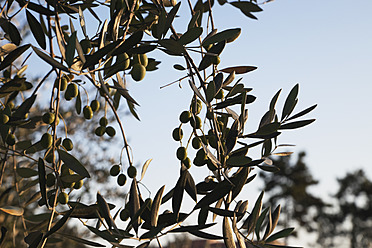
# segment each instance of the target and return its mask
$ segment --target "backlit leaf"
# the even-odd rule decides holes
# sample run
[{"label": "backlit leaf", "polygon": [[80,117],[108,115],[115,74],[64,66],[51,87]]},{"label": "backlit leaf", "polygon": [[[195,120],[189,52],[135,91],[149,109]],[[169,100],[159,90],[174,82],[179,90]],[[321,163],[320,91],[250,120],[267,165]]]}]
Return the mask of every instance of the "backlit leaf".
[{"label": "backlit leaf", "polygon": [[285,229],[284,229],[270,236],[266,241],[267,243],[270,242],[275,241],[275,240],[289,236],[294,230],[294,228],[287,228]]},{"label": "backlit leaf", "polygon": [[32,48],[37,55],[43,60],[52,66],[53,68],[57,68],[67,72],[69,72],[68,68],[63,65],[52,58],[46,54],[41,51],[37,48],[33,46],[32,47]]},{"label": "backlit leaf", "polygon": [[159,211],[159,210],[161,203],[162,197],[165,187],[166,186],[162,186],[158,191],[155,196],[152,204],[151,211],[151,225],[155,227],[156,226],[157,226]]},{"label": "backlit leaf", "polygon": [[283,107],[282,113],[281,120],[283,120],[290,115],[294,108],[297,102],[297,98],[299,89],[299,85],[297,83],[292,89],[288,95],[286,99],[285,103]]},{"label": "backlit leaf", "polygon": [[75,157],[63,150],[59,149],[57,151],[61,160],[72,170],[78,174],[85,177],[90,178],[89,172],[86,169]]},{"label": "backlit leaf", "polygon": [[219,70],[225,73],[230,73],[235,72],[235,74],[242,74],[247,73],[253,71],[257,69],[257,67],[253,66],[238,66],[234,67],[230,67]]},{"label": "backlit leaf", "polygon": [[0,210],[10,215],[17,216],[22,216],[24,212],[24,209],[19,207],[11,206],[2,206],[4,207],[0,207]]},{"label": "backlit leaf", "polygon": [[30,27],[32,33],[34,37],[42,49],[46,49],[46,41],[44,33],[42,28],[40,24],[36,18],[28,11],[26,9],[26,15],[28,23]]},{"label": "backlit leaf", "polygon": [[203,28],[201,27],[195,27],[190,29],[182,35],[178,41],[180,44],[184,45],[188,44],[192,42],[198,38],[199,38],[203,31]]},{"label": "backlit leaf", "polygon": [[13,61],[14,61],[24,53],[24,52],[32,45],[28,44],[19,47],[10,52],[4,59],[1,63],[0,66],[0,70],[2,70],[11,65]]},{"label": "backlit leaf", "polygon": [[228,217],[224,217],[223,222],[223,231],[224,243],[226,247],[227,248],[236,248],[235,240],[234,240],[232,228],[231,228],[229,219]]},{"label": "backlit leaf", "polygon": [[295,129],[303,127],[308,125],[315,121],[315,119],[311,119],[307,120],[297,121],[293,122],[284,124],[280,126],[279,130],[291,129]]},{"label": "backlit leaf", "polygon": [[35,176],[39,175],[38,174],[38,172],[30,168],[23,167],[20,167],[16,168],[16,170],[17,174],[23,178],[29,178]]},{"label": "backlit leaf", "polygon": [[239,28],[233,28],[235,29],[230,29],[219,32],[218,33],[203,41],[202,45],[207,45],[217,43],[226,40],[227,42],[231,42],[238,38],[241,32],[241,29]]}]

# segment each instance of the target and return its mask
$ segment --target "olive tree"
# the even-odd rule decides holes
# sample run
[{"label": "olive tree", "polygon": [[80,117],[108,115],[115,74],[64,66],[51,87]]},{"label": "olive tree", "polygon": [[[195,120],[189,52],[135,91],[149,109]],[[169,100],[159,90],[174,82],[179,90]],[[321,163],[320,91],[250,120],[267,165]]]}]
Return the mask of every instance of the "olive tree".
[{"label": "olive tree", "polygon": [[[17,0],[3,2],[0,23],[2,30],[1,62],[0,69],[3,73],[0,88],[1,109],[0,132],[1,171],[0,180],[3,203],[0,207],[8,225],[3,224],[0,244],[9,236],[21,235],[28,247],[43,247],[58,239],[68,239],[94,247],[102,247],[100,240],[108,242],[114,247],[124,247],[128,239],[137,241],[137,247],[145,248],[154,240],[161,246],[158,238],[170,233],[186,232],[201,238],[223,240],[228,248],[236,248],[235,238],[240,247],[274,247],[270,243],[291,233],[293,227],[274,232],[280,215],[280,207],[262,209],[263,191],[248,212],[248,200],[241,199],[240,192],[256,177],[251,173],[254,168],[270,172],[278,169],[270,163],[269,155],[282,155],[278,138],[284,130],[300,128],[312,123],[314,119],[298,120],[316,107],[312,106],[295,114],[294,110],[298,100],[299,85],[295,85],[285,99],[281,112],[276,111],[281,89],[274,95],[256,130],[247,132],[245,128],[248,117],[248,106],[257,99],[236,75],[254,71],[257,67],[244,65],[220,68],[220,53],[240,36],[241,29],[236,27],[220,31],[214,25],[213,0],[181,3],[188,6],[190,14],[179,12],[181,2],[161,0],[147,1],[143,0],[81,1],[77,0],[44,2]],[[184,65],[175,64],[174,69],[184,71],[185,76],[179,80],[187,81],[194,94],[179,117],[180,125],[170,132],[180,147],[174,152],[179,160],[180,174],[172,190],[164,193],[164,186],[157,190],[153,199],[143,199],[139,185],[152,159],[145,161],[140,174],[134,164],[133,155],[119,110],[125,108],[138,120],[136,108],[140,105],[131,94],[126,82],[130,80],[141,81],[148,71],[155,71],[161,62],[152,57],[154,49],[184,59]],[[64,115],[67,106],[73,106],[75,112],[86,120],[99,116],[94,133],[100,137],[120,136],[122,147],[119,160],[127,162],[113,165],[107,172],[117,179],[118,187],[130,183],[129,190],[122,199],[123,206],[107,203],[105,194],[97,192],[93,203],[83,202],[78,191],[92,179],[92,170],[79,157],[74,149],[74,137],[69,130],[69,115]],[[219,0],[218,4],[226,8],[237,8],[248,18],[256,18],[253,13],[263,11],[256,1],[229,1]],[[91,239],[63,233],[63,227],[74,219],[95,237]],[[26,69],[30,54],[36,55],[45,73],[40,79],[32,79],[32,73]],[[190,166],[207,167],[209,172],[203,181],[195,182],[189,170]],[[25,21],[33,38],[26,42],[18,30]],[[216,217],[222,218],[222,230],[220,234],[210,233],[206,229],[216,224]],[[89,142],[102,143],[81,125],[77,125],[75,132],[88,132]],[[176,30],[174,22],[183,17],[187,24],[183,33]],[[182,201],[187,193],[195,203],[192,209],[186,209]],[[197,224],[187,226],[182,223],[194,213],[198,214]],[[35,105],[39,102],[48,102],[48,109],[43,113],[36,111]],[[255,158],[248,154],[252,147],[261,147],[261,155]],[[88,13],[100,24],[94,28],[86,18]],[[108,10],[109,18],[102,21],[99,13],[103,9]],[[30,139],[24,135],[24,128],[36,133]],[[194,157],[189,156],[191,148],[197,150]],[[9,201],[7,197],[15,197],[16,201]],[[35,194],[26,194],[31,188]],[[14,226],[10,231],[4,226]],[[96,30],[93,36],[89,30]],[[116,131],[113,122],[119,127]],[[129,133],[134,137],[139,134]]]}]

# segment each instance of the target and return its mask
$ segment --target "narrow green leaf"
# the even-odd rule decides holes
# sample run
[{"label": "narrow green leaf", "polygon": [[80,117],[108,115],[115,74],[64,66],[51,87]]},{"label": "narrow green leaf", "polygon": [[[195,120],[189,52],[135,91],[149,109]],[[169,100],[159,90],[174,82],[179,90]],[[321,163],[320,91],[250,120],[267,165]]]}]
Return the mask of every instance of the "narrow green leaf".
[{"label": "narrow green leaf", "polygon": [[249,157],[245,156],[232,156],[227,159],[226,164],[229,166],[235,167],[244,166],[250,163],[253,160]]},{"label": "narrow green leaf", "polygon": [[73,63],[73,62],[75,55],[76,42],[77,38],[76,39],[77,33],[76,31],[72,33],[68,41],[66,48],[66,63],[70,68]]},{"label": "narrow green leaf", "polygon": [[6,232],[7,234],[7,229],[5,227],[1,226],[1,230],[0,245],[1,245],[5,238]]},{"label": "narrow green leaf", "polygon": [[75,157],[63,150],[59,149],[57,151],[61,160],[72,170],[78,174],[85,177],[90,178],[89,172],[86,169]]},{"label": "narrow green leaf", "polygon": [[238,216],[242,216],[243,214],[241,213],[229,210],[219,209],[221,208],[208,207],[208,210],[217,215],[225,217],[233,217],[234,215]]},{"label": "narrow green leaf", "polygon": [[239,247],[242,248],[246,248],[245,240],[244,239],[240,233],[239,232],[239,231],[237,227],[237,219],[235,216],[233,217],[232,228],[234,233],[238,241]]},{"label": "narrow green leaf", "polygon": [[177,70],[183,71],[187,69],[181,65],[177,64],[176,64],[172,66]]},{"label": "narrow green leaf", "polygon": [[210,102],[214,99],[216,92],[216,87],[214,81],[210,81],[208,84],[206,94],[206,99],[209,103]]},{"label": "narrow green leaf", "polygon": [[13,61],[14,61],[24,53],[24,52],[32,45],[28,44],[19,47],[10,52],[4,59],[1,63],[0,66],[0,70],[2,70],[11,65]]},{"label": "narrow green leaf", "polygon": [[178,2],[169,12],[166,19],[163,32],[162,32],[164,36],[165,36],[171,26],[178,11],[180,7],[181,2]]},{"label": "narrow green leaf", "polygon": [[218,223],[208,223],[210,224],[200,225],[195,225],[181,226],[177,228],[171,230],[168,232],[183,232],[196,231],[208,228],[213,226]]},{"label": "narrow green leaf", "polygon": [[48,202],[47,200],[46,183],[46,177],[45,164],[43,159],[41,158],[39,158],[38,163],[38,168],[39,182],[40,190],[42,198],[46,204]]},{"label": "narrow green leaf", "polygon": [[100,212],[105,220],[110,230],[112,227],[116,227],[113,218],[112,218],[110,213],[110,209],[107,203],[99,192],[97,192],[97,202]]},{"label": "narrow green leaf", "polygon": [[32,33],[34,37],[42,49],[46,50],[46,42],[45,35],[44,33],[41,25],[35,17],[27,10],[26,11],[26,15],[28,23],[30,27]]},{"label": "narrow green leaf", "polygon": [[227,248],[236,248],[235,239],[234,241],[233,232],[230,223],[229,219],[228,217],[224,217],[223,222],[223,231],[224,243],[226,247]]},{"label": "narrow green leaf", "polygon": [[190,43],[194,41],[198,38],[199,38],[203,31],[203,28],[201,27],[195,27],[190,29],[182,35],[178,41],[180,44],[185,45]]},{"label": "narrow green leaf", "polygon": [[32,48],[37,55],[43,60],[49,64],[54,68],[57,68],[62,70],[66,72],[69,72],[69,69],[49,56],[41,51],[37,48],[33,46],[32,47]]},{"label": "narrow green leaf", "polygon": [[148,167],[152,160],[153,159],[148,159],[144,164],[142,167],[141,176],[140,180],[139,180],[140,182],[143,178],[146,172]]},{"label": "narrow green leaf", "polygon": [[280,126],[279,130],[291,129],[295,129],[303,127],[308,125],[315,121],[315,119],[311,119],[307,120],[297,121],[293,122],[284,124]]},{"label": "narrow green leaf", "polygon": [[84,239],[78,237],[65,233],[55,233],[62,238],[66,238],[77,242],[83,244],[90,246],[97,247],[106,247],[105,245],[99,244],[99,243]]},{"label": "narrow green leaf", "polygon": [[140,208],[140,202],[136,179],[133,179],[132,182],[130,190],[129,201],[129,208],[131,220],[132,225],[136,233],[138,232],[138,229],[140,222],[139,216],[138,215],[135,219],[135,214],[137,213]]},{"label": "narrow green leaf", "polygon": [[28,98],[22,102],[22,103],[14,113],[12,116],[12,117],[19,118],[23,119],[25,115],[29,112],[30,109],[33,105],[36,99],[37,95],[35,93]]},{"label": "narrow green leaf", "polygon": [[208,233],[201,231],[195,230],[191,230],[193,231],[189,231],[189,233],[195,235],[197,237],[210,240],[215,240],[224,239],[224,237],[215,235],[213,234]]},{"label": "narrow green leaf", "polygon": [[256,236],[258,241],[260,240],[260,235],[261,227],[265,218],[266,218],[267,212],[270,210],[268,206],[267,208],[265,208],[263,212],[260,215],[258,219],[256,224],[255,229]]},{"label": "narrow green leaf", "polygon": [[73,208],[71,209],[65,214],[64,215],[44,236],[44,238],[46,238],[60,229],[67,221],[71,214],[73,210]]},{"label": "narrow green leaf", "polygon": [[38,172],[30,168],[23,167],[20,167],[16,168],[16,170],[17,174],[23,178],[29,178],[35,176],[39,175],[38,174]]},{"label": "narrow green leaf", "polygon": [[35,231],[30,233],[24,238],[24,241],[28,244],[29,244],[28,248],[37,248],[42,240],[43,240],[43,233],[39,231]]},{"label": "narrow green leaf", "polygon": [[230,67],[219,70],[225,73],[230,73],[235,72],[235,74],[242,74],[247,73],[253,71],[257,69],[257,67],[253,66],[238,66],[234,67]]},{"label": "narrow green leaf", "polygon": [[158,191],[155,196],[151,207],[151,226],[155,227],[156,225],[157,227],[158,220],[159,210],[161,203],[162,197],[165,187],[166,186],[162,186]]},{"label": "narrow green leaf", "polygon": [[288,228],[284,229],[270,236],[266,241],[268,243],[276,240],[282,238],[289,236],[294,230],[294,228]]},{"label": "narrow green leaf", "polygon": [[24,212],[24,209],[19,207],[11,206],[2,206],[4,207],[0,207],[0,210],[7,214],[15,216],[22,216]]},{"label": "narrow green leaf", "polygon": [[182,202],[184,190],[186,185],[186,170],[182,171],[180,176],[178,180],[174,189],[172,200],[172,208],[173,212],[177,217],[178,218]]},{"label": "narrow green leaf", "polygon": [[283,107],[282,113],[281,120],[283,120],[290,115],[294,108],[297,102],[297,98],[299,89],[299,84],[296,84],[292,89],[288,95],[286,99],[285,103]]},{"label": "narrow green leaf", "polygon": [[292,120],[300,117],[310,112],[316,108],[317,106],[317,104],[316,104],[312,106],[292,116],[287,119],[287,121],[290,120]]},{"label": "narrow green leaf", "polygon": [[203,207],[199,210],[198,217],[198,225],[202,226],[205,225],[208,217],[209,212],[208,207]]},{"label": "narrow green leaf", "polygon": [[12,42],[16,45],[19,46],[19,44],[20,46],[21,36],[16,26],[9,21],[3,18],[1,18],[0,21],[0,25],[5,32],[6,33],[8,34],[11,41]]},{"label": "narrow green leaf", "polygon": [[189,80],[189,84],[196,95],[197,97],[198,95],[198,98],[206,104],[208,104],[207,102],[201,94],[197,87],[195,85],[191,80]]},{"label": "narrow green leaf", "polygon": [[195,205],[194,209],[198,209],[203,207],[208,206],[213,203],[217,201],[222,198],[229,193],[233,186],[226,180],[225,180],[221,182],[217,184],[217,185],[211,192],[206,195]]},{"label": "narrow green leaf", "polygon": [[[120,44],[121,40],[117,40],[117,41],[111,43],[103,47],[94,53],[89,55],[85,55],[86,61],[83,66],[82,69],[83,70],[94,65],[98,64],[100,60],[110,52],[112,52],[115,47]],[[119,46],[118,50],[120,48]],[[129,41],[129,38],[128,39]]]},{"label": "narrow green leaf", "polygon": [[195,27],[200,14],[200,13],[199,9],[198,11],[194,11],[194,13],[188,25],[188,30],[189,30]]},{"label": "narrow green leaf", "polygon": [[179,56],[184,54],[185,50],[185,49],[179,42],[172,39],[164,39],[159,41],[159,44],[166,49],[173,55]]},{"label": "narrow green leaf", "polygon": [[207,45],[217,43],[226,40],[228,43],[233,41],[239,37],[241,32],[241,29],[239,28],[236,28],[232,29],[228,29],[220,32],[203,41],[202,45]]},{"label": "narrow green leaf", "polygon": [[273,122],[268,124],[267,124],[259,128],[256,133],[258,135],[268,135],[273,133],[277,131],[281,126],[282,125],[278,122]]},{"label": "narrow green leaf", "polygon": [[192,199],[196,202],[197,202],[197,189],[195,185],[195,182],[193,178],[189,172],[187,170],[186,173],[186,182],[185,189],[186,191]]}]

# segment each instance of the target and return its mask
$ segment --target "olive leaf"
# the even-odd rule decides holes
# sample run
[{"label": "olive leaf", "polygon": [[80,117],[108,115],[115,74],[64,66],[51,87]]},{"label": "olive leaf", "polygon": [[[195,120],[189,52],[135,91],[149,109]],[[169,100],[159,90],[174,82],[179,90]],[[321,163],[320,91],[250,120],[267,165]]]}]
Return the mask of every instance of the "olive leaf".
[{"label": "olive leaf", "polygon": [[26,11],[26,15],[28,23],[30,27],[32,33],[34,37],[42,49],[46,49],[46,42],[45,35],[41,26],[41,25],[35,17],[27,10]]}]

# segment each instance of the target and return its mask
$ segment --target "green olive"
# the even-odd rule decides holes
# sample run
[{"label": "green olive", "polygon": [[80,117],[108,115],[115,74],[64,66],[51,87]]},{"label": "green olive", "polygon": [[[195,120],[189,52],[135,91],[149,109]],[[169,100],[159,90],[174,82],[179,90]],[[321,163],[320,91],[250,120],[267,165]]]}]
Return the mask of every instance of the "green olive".
[{"label": "green olive", "polygon": [[92,119],[93,115],[93,111],[91,107],[87,105],[83,108],[83,114],[85,119]]},{"label": "green olive", "polygon": [[178,159],[182,161],[186,159],[187,155],[187,153],[186,148],[181,146],[181,147],[178,148],[176,152],[176,155]]},{"label": "green olive", "polygon": [[133,166],[129,166],[127,170],[127,173],[130,178],[135,178],[137,174],[137,169]]},{"label": "green olive", "polygon": [[118,164],[114,165],[113,165],[110,170],[110,175],[113,176],[117,176],[120,172],[120,165]]},{"label": "green olive", "polygon": [[71,139],[67,138],[66,138],[62,141],[62,145],[67,151],[71,151],[73,148],[73,143]]}]

